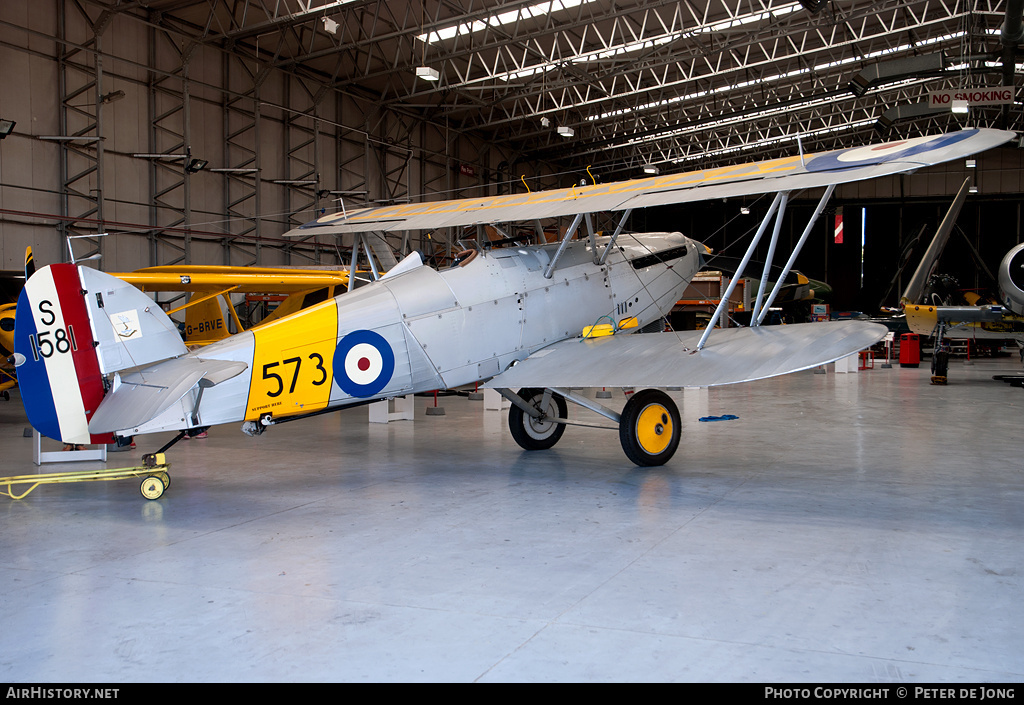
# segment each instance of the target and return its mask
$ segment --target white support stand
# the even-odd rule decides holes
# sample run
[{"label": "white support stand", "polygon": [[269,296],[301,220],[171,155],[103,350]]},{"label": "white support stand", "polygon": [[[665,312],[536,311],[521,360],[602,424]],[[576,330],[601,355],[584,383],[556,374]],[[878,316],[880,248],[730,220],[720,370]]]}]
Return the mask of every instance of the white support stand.
[{"label": "white support stand", "polygon": [[105,444],[101,444],[89,450],[61,451],[41,451],[41,436],[38,431],[33,429],[33,463],[38,466],[43,463],[52,462],[107,461],[107,448]]},{"label": "white support stand", "polygon": [[511,402],[504,398],[500,393],[493,389],[486,388],[483,390],[484,396],[484,407],[485,411],[491,411],[495,410],[499,411],[507,409],[511,406]]},{"label": "white support stand", "polygon": [[856,373],[859,369],[859,353],[855,353],[840,359],[835,362],[835,373]]},{"label": "white support stand", "polygon": [[[386,423],[399,420],[414,420],[415,414],[414,395],[406,396],[396,397],[392,400],[384,399],[369,405],[369,423]],[[392,402],[395,410],[391,411]]]},{"label": "white support stand", "polygon": [[881,368],[888,369],[892,367],[891,361],[894,345],[895,334],[890,331],[883,339],[886,351],[886,358],[885,362],[881,364]]}]

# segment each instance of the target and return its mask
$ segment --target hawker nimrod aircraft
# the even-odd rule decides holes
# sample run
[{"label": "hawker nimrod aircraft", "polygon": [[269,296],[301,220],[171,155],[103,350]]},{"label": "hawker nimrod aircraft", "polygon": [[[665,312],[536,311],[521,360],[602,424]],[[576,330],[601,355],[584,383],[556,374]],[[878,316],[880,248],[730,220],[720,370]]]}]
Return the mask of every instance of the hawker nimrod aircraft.
[{"label": "hawker nimrod aircraft", "polygon": [[[330,215],[296,230],[292,234],[363,232],[532,222],[572,214],[575,220],[560,242],[461,252],[452,267],[439,271],[425,265],[416,252],[404,258],[377,281],[267,325],[188,352],[170,320],[150,298],[123,281],[88,267],[64,263],[42,268],[26,283],[16,311],[15,356],[29,420],[41,434],[69,443],[110,442],[113,438],[189,428],[239,421],[250,435],[279,423],[371,401],[478,382],[498,390],[512,402],[509,427],[518,445],[531,450],[548,449],[559,440],[568,421],[567,401],[580,404],[615,422],[627,457],[639,466],[661,465],[671,458],[679,444],[681,424],[675,403],[658,388],[738,383],[806,369],[852,354],[880,340],[886,328],[856,321],[713,330],[721,309],[703,332],[637,332],[668,313],[699,269],[705,246],[680,233],[624,234],[621,229],[633,208],[761,193],[777,193],[740,264],[737,280],[774,217],[770,250],[774,251],[790,190],[827,187],[784,269],[789,269],[836,184],[904,172],[986,151],[1014,137],[1009,131],[973,130],[711,170],[525,194],[371,208]],[[612,410],[571,389],[603,386],[638,387],[622,410]],[[619,228],[600,238],[590,227],[590,212],[622,212]],[[762,320],[776,292],[757,293],[752,323]]]}]

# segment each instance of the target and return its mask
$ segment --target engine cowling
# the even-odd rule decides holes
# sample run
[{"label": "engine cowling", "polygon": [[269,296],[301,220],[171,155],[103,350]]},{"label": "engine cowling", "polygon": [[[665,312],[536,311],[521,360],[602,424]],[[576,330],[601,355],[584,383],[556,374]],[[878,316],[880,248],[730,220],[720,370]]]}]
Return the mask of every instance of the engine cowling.
[{"label": "engine cowling", "polygon": [[998,272],[998,281],[1001,300],[1010,310],[1019,315],[1024,315],[1024,244],[1019,244],[1008,252],[1001,261]]}]

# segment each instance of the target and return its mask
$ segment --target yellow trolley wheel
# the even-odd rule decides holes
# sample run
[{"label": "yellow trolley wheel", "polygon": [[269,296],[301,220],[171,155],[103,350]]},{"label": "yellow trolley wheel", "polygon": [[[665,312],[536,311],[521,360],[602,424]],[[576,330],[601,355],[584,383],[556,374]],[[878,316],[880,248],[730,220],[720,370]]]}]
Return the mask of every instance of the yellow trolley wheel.
[{"label": "yellow trolley wheel", "polygon": [[144,498],[148,500],[155,500],[162,496],[165,489],[164,481],[158,476],[147,476],[141,484],[141,492]]},{"label": "yellow trolley wheel", "polygon": [[162,471],[154,475],[161,480],[165,490],[170,486],[171,481],[169,473]]}]

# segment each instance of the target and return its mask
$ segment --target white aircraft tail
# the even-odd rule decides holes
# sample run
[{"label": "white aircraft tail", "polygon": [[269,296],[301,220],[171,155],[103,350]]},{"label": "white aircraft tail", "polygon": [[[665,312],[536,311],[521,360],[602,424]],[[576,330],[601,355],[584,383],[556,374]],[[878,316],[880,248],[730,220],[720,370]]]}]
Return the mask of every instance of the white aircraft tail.
[{"label": "white aircraft tail", "polygon": [[187,351],[173,323],[155,302],[136,288],[116,278],[90,268],[68,264],[56,264],[39,269],[27,282],[19,298],[15,319],[15,361],[25,406],[30,422],[41,434],[70,443],[102,443],[111,441],[109,434],[90,434],[88,424],[107,392],[105,378],[110,373],[182,355]]},{"label": "white aircraft tail", "polygon": [[900,302],[902,306],[921,303],[922,298],[928,279],[933,273],[969,191],[970,180],[965,180],[922,258],[918,266],[907,285]]}]

